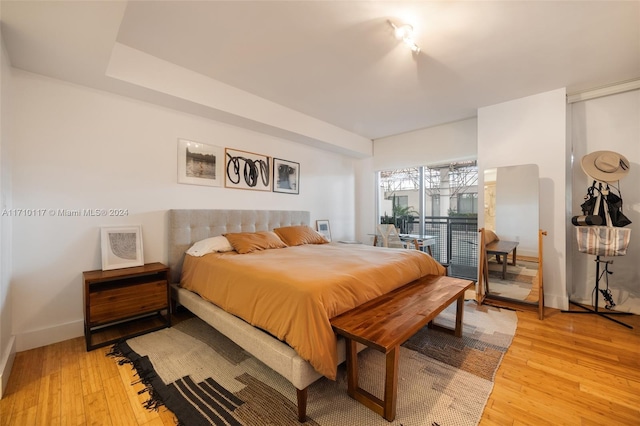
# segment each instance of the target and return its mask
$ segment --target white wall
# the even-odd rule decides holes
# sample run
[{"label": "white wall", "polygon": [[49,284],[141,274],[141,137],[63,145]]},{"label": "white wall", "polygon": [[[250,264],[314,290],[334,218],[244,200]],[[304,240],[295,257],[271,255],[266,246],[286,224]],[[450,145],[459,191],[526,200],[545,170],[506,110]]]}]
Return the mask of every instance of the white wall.
[{"label": "white wall", "polygon": [[[11,278],[11,230],[12,220],[11,216],[1,214],[0,219],[0,399],[6,387],[15,355],[15,339],[12,333],[12,313],[10,276]],[[2,124],[0,128],[0,210],[11,208],[11,169],[8,130],[11,119],[8,106],[12,98],[10,84],[12,77],[5,47],[0,34],[0,120]]]},{"label": "white wall", "polygon": [[[503,167],[489,170],[496,170],[495,199],[495,231],[499,238],[506,241],[518,241],[517,256],[538,257],[539,207],[539,182],[537,165],[525,165],[527,166]],[[480,222],[480,227],[484,226],[485,222]]]},{"label": "white wall", "polygon": [[376,218],[375,203],[377,194],[376,181],[376,177],[373,166],[374,157],[355,161],[355,169],[356,205],[355,209],[356,217],[356,239],[364,243],[372,242],[372,238],[369,234],[375,231]]},{"label": "white wall", "polygon": [[[46,209],[43,216],[13,217],[13,328],[19,351],[82,335],[83,322],[82,271],[101,268],[99,230],[102,225],[141,224],[143,229],[144,261],[167,261],[167,210],[173,208],[297,209],[310,211],[313,219],[330,219],[333,236],[337,239],[353,239],[355,231],[355,185],[354,160],[349,157],[111,94],[73,85],[33,74],[14,70],[13,89],[17,95],[12,106],[13,126],[11,137],[13,151],[13,207],[17,209]],[[177,141],[178,137],[282,158],[300,163],[300,195],[285,194],[177,184]],[[59,217],[49,215],[49,209],[85,209],[114,208],[129,209],[127,217]]]},{"label": "white wall", "polygon": [[[630,245],[626,256],[606,258],[615,262],[608,268],[613,274],[609,275],[609,285],[617,305],[615,309],[640,314],[640,214],[640,135],[640,90],[633,91],[570,104],[572,131],[573,160],[572,177],[573,182],[571,216],[581,214],[580,206],[587,189],[593,182],[583,173],[580,163],[583,156],[594,151],[605,150],[615,151],[625,156],[631,163],[629,174],[619,182],[624,204],[624,214],[633,222],[626,227],[632,229]],[[569,290],[571,300],[581,303],[593,304],[592,294],[595,284],[595,257],[578,252],[572,228],[571,253],[573,282]],[[599,294],[599,306],[605,306],[604,298]],[[603,281],[600,288],[607,286]]]},{"label": "white wall", "polygon": [[[566,185],[568,169],[567,144],[566,89],[559,89],[553,91],[478,109],[478,136],[477,140],[479,179],[483,180],[483,170],[491,168],[524,164],[537,164],[539,168],[540,184],[540,228],[547,231],[548,235],[544,240],[544,282],[545,306],[562,309],[567,307],[566,287],[567,251]],[[478,215],[479,223],[483,223],[485,212],[481,209]],[[484,205],[484,194],[479,192],[479,205]]]},{"label": "white wall", "polygon": [[[178,109],[187,107],[195,113],[205,112],[209,118],[278,137],[360,158],[370,157],[372,153],[371,140],[333,125],[215,80],[203,75],[122,44],[115,42],[105,74],[109,77],[130,83],[137,87],[152,89],[152,102],[168,106],[175,105]],[[134,90],[126,95],[137,96]]]},{"label": "white wall", "polygon": [[374,162],[373,166],[376,171],[413,166],[450,164],[450,162],[466,160],[475,160],[477,152],[477,118],[468,119],[454,122],[406,133],[374,140]]}]

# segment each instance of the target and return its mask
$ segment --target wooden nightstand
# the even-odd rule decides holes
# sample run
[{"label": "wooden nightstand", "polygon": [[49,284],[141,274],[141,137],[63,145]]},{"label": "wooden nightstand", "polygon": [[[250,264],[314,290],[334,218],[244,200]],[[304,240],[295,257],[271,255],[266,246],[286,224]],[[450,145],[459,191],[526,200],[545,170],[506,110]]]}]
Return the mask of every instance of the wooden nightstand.
[{"label": "wooden nightstand", "polygon": [[150,263],[142,266],[106,271],[99,270],[83,272],[84,310],[84,329],[87,351],[114,343],[120,340],[132,337],[171,326],[169,273],[170,269],[162,263]]}]

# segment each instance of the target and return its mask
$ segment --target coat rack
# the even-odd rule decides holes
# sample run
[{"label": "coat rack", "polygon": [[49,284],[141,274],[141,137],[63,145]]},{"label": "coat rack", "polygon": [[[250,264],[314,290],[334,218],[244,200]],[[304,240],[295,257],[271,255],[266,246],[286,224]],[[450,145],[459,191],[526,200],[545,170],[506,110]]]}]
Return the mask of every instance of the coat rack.
[{"label": "coat rack", "polygon": [[[598,293],[602,293],[608,303],[605,307],[607,310],[614,306],[613,300],[608,292],[608,275],[613,273],[608,270],[609,265],[613,263],[613,260],[601,260],[599,255],[597,255],[595,260],[596,264],[596,275],[594,293],[595,291],[595,300],[593,309],[587,306],[571,301],[568,302],[585,310],[583,311],[562,310],[563,313],[582,314],[595,314],[624,326],[630,329],[633,329],[633,327],[614,318],[608,317],[611,315],[632,315],[631,312],[600,311],[598,306],[599,297]],[[599,284],[603,275],[607,281],[607,290],[601,290]],[[604,263],[604,271],[600,274],[600,263]]]},{"label": "coat rack", "polygon": [[[564,313],[581,314],[594,314],[600,316],[630,329],[634,329],[630,325],[611,317],[618,315],[632,315],[632,312],[615,312],[610,310],[615,304],[608,287],[608,276],[614,272],[609,271],[609,267],[613,262],[613,260],[601,260],[601,255],[590,251],[591,247],[589,244],[586,254],[596,254],[596,271],[594,291],[595,297],[594,305],[593,309],[589,307],[573,301],[569,300],[570,304],[580,307],[583,311],[564,310],[560,311]],[[599,218],[601,204],[605,218],[606,226],[613,229],[612,219],[610,215],[608,201],[605,197],[609,195],[609,187],[607,183],[599,181],[596,189],[596,180],[588,192],[588,197],[593,197],[593,190],[598,192],[593,212],[591,212],[592,216],[584,216],[584,218],[594,217]],[[605,307],[606,311],[599,310],[599,297],[601,293],[607,302]],[[606,289],[600,289],[600,282],[604,276],[607,285]],[[626,246],[625,251],[618,253],[606,253],[607,256],[625,255],[626,251]],[[604,269],[601,274],[600,268],[600,264],[604,264]],[[579,224],[576,221],[572,220],[575,226]],[[599,249],[596,253],[602,253]],[[581,248],[581,253],[585,250]]]}]

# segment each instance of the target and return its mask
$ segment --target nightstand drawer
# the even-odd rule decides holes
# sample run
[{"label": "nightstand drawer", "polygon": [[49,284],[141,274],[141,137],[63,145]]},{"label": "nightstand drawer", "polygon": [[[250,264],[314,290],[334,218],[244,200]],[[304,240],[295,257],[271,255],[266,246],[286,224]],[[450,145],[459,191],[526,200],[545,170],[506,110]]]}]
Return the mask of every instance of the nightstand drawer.
[{"label": "nightstand drawer", "polygon": [[171,326],[170,288],[169,283],[170,269],[161,263],[157,262],[134,267],[103,271],[99,270],[83,272],[84,314],[84,324],[86,347],[90,350],[159,329]]},{"label": "nightstand drawer", "polygon": [[109,288],[90,293],[90,308],[89,323],[93,325],[126,318],[145,313],[167,308],[167,281],[156,281],[132,286]]}]

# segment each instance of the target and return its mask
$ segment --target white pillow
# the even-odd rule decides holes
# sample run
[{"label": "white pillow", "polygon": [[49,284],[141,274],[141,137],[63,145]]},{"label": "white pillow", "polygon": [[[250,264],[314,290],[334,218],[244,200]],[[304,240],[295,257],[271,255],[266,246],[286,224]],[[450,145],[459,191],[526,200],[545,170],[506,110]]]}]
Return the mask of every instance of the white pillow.
[{"label": "white pillow", "polygon": [[198,241],[193,245],[185,252],[192,256],[199,257],[209,253],[218,252],[224,252],[233,251],[234,249],[226,237],[222,236],[217,236]]}]

